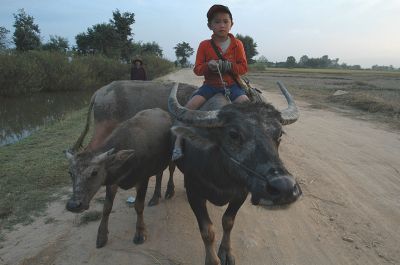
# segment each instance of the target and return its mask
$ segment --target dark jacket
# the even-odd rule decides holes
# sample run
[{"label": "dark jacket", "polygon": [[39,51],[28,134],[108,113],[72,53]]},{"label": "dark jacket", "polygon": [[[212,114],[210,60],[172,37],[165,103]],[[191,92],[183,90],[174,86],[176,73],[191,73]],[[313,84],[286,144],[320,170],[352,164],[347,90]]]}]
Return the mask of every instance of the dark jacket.
[{"label": "dark jacket", "polygon": [[137,68],[134,66],[132,66],[131,69],[131,80],[147,80],[146,72],[144,68],[143,67]]}]

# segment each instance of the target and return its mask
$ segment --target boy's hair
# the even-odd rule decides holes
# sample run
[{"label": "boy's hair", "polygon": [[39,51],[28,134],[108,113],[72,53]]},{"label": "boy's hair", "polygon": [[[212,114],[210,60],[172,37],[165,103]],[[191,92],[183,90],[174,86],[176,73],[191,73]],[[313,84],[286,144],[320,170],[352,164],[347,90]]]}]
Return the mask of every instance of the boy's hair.
[{"label": "boy's hair", "polygon": [[216,13],[227,13],[230,17],[230,18],[233,23],[232,15],[228,7],[223,5],[214,5],[208,10],[207,14],[207,18],[209,23],[210,23]]}]

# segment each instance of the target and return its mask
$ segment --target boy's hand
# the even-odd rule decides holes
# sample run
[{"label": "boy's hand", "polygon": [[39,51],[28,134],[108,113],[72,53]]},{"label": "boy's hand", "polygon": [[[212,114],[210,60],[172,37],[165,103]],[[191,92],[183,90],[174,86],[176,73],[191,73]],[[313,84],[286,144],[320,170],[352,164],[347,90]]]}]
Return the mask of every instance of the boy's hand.
[{"label": "boy's hand", "polygon": [[208,63],[208,68],[213,72],[218,72],[217,66],[218,68],[218,62],[215,60],[210,60]]},{"label": "boy's hand", "polygon": [[232,63],[230,61],[226,60],[219,60],[218,62],[218,66],[221,72],[222,73],[226,73],[231,71],[232,67]]}]

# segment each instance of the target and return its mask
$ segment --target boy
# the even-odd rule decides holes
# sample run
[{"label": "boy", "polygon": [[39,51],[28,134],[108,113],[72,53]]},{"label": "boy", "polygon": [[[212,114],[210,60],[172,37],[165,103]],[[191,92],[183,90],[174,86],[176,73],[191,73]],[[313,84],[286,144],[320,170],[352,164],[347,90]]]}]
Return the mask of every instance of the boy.
[{"label": "boy", "polygon": [[[201,42],[197,51],[194,72],[196,75],[205,77],[204,83],[185,106],[189,109],[197,109],[203,105],[206,100],[218,93],[225,94],[224,86],[219,75],[218,70],[219,69],[226,87],[230,91],[229,98],[234,103],[249,101],[244,90],[236,83],[235,79],[247,72],[247,62],[244,49],[242,42],[234,37],[230,32],[233,25],[232,15],[228,7],[221,5],[213,5],[207,13],[208,28],[214,32],[210,40],[205,40]],[[173,151],[172,160],[177,160],[183,156],[181,148],[181,138],[177,137]],[[215,50],[216,48],[222,56],[222,61]],[[213,41],[216,47],[213,47]]]}]

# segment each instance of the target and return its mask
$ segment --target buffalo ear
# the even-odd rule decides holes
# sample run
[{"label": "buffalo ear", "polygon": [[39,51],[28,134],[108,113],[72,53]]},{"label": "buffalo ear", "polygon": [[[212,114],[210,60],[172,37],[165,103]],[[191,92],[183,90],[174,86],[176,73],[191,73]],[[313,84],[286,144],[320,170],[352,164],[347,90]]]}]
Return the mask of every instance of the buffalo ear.
[{"label": "buffalo ear", "polygon": [[182,137],[184,139],[197,148],[202,149],[208,149],[215,145],[212,141],[208,139],[201,136],[195,132],[189,127],[179,126],[174,126],[170,129],[174,135]]},{"label": "buffalo ear", "polygon": [[135,152],[135,151],[131,149],[129,150],[121,150],[117,152],[115,156],[115,160],[117,160],[123,162],[124,162],[130,159],[134,156]]},{"label": "buffalo ear", "polygon": [[69,150],[65,150],[63,151],[66,157],[70,162],[74,157],[73,153]]}]

